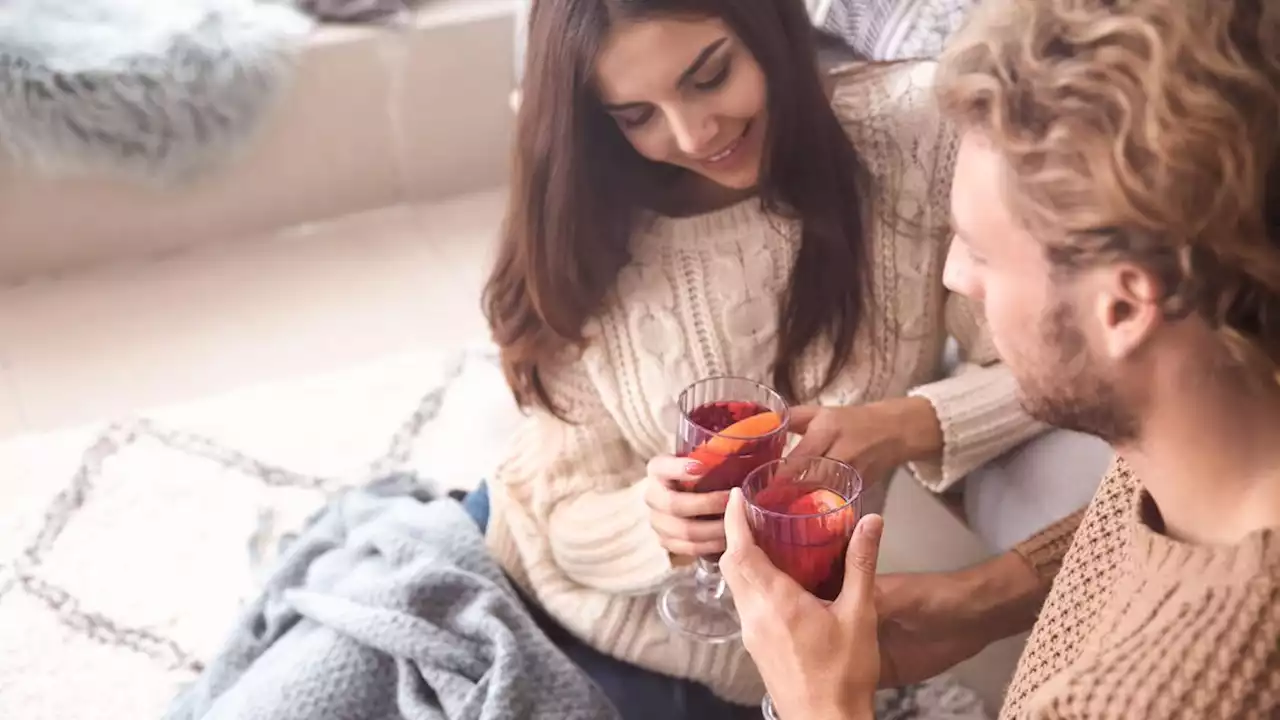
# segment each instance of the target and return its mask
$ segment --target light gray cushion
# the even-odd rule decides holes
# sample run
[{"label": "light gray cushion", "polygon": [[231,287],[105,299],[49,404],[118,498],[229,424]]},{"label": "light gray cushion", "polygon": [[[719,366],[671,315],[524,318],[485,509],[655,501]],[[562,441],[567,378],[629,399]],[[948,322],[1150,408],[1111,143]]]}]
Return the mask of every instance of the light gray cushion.
[{"label": "light gray cushion", "polygon": [[1057,521],[1088,505],[1114,455],[1112,448],[1096,437],[1064,430],[1052,430],[1007,453],[970,474],[964,481],[964,509],[969,526],[993,552],[1002,552]]}]

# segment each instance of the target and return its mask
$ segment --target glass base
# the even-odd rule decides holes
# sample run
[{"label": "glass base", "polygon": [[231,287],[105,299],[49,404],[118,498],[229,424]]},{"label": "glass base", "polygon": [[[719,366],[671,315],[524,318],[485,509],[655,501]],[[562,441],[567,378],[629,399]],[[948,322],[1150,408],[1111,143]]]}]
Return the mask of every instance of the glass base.
[{"label": "glass base", "polygon": [[675,577],[658,597],[657,606],[660,616],[673,631],[690,638],[709,644],[719,644],[734,641],[741,636],[741,624],[728,587],[719,576],[708,573],[702,568],[700,560],[700,566],[695,572],[682,574]]}]

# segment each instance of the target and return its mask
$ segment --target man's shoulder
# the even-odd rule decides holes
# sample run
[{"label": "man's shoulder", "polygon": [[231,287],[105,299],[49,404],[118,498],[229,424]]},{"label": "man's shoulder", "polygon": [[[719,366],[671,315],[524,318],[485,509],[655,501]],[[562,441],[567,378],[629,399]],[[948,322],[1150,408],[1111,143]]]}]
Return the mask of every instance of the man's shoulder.
[{"label": "man's shoulder", "polygon": [[[1109,543],[1125,535],[1124,529],[1136,515],[1132,515],[1140,487],[1140,480],[1121,456],[1117,455],[1108,469],[1086,514],[1082,527],[1091,526],[1092,540]],[[1077,539],[1081,537],[1078,532]]]},{"label": "man's shoulder", "polygon": [[1191,717],[1213,720],[1232,718],[1273,718],[1280,705],[1280,613],[1280,576],[1272,566],[1259,566],[1240,581],[1218,585],[1142,556],[1134,541],[1140,530],[1141,481],[1122,459],[1116,459],[1081,525],[1022,659],[1003,717]]},{"label": "man's shoulder", "polygon": [[1085,625],[1092,623],[1130,559],[1132,530],[1139,485],[1138,479],[1122,458],[1117,457],[1105,475],[1072,540],[1071,546],[1064,558],[1062,568],[1056,577],[1041,618],[1041,623],[1068,622],[1068,618]]},{"label": "man's shoulder", "polygon": [[1007,692],[1001,718],[1022,717],[1029,703],[1051,679],[1056,678],[1083,653],[1086,638],[1093,633],[1104,610],[1110,602],[1117,580],[1125,574],[1128,561],[1128,514],[1136,496],[1137,480],[1127,465],[1117,458],[1109,469],[1077,530],[1020,660],[1017,672]]},{"label": "man's shoulder", "polygon": [[1275,600],[1280,583],[1274,574],[1261,574],[1254,581],[1234,588],[1196,589],[1154,587],[1135,581],[1127,582],[1111,599],[1100,624],[1079,644],[1081,652],[1051,677],[1031,696],[1018,717],[1185,717],[1200,720],[1268,720],[1280,714],[1280,606]]},{"label": "man's shoulder", "polygon": [[1105,561],[1116,565],[1126,551],[1132,522],[1136,516],[1134,510],[1140,484],[1132,469],[1117,455],[1108,469],[1076,532],[1058,578],[1070,572],[1079,573],[1086,577],[1096,575],[1095,563]]}]

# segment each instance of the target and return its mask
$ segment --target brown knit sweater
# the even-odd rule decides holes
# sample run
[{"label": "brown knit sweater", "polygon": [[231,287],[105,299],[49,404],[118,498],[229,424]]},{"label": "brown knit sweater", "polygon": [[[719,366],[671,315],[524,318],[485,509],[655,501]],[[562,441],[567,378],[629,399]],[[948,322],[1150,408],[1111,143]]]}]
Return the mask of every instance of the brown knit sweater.
[{"label": "brown knit sweater", "polygon": [[[1280,718],[1280,527],[1256,533],[1232,547],[1207,547],[1182,544],[1162,535],[1158,511],[1126,464],[1117,460],[1076,531],[1006,697],[1001,718],[1117,720],[1243,720]],[[1051,573],[1071,522],[1060,525],[1020,549],[1039,569]]]}]

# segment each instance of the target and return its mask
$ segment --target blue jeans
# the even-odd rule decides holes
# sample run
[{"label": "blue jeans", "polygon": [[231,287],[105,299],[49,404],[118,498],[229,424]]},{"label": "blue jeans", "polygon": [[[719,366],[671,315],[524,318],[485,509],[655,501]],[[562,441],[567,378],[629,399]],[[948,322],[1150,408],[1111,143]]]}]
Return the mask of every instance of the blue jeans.
[{"label": "blue jeans", "polygon": [[482,533],[488,528],[490,513],[489,495],[486,484],[482,482],[476,489],[465,496],[462,501],[463,507],[478,526]]},{"label": "blue jeans", "polygon": [[[761,716],[759,708],[734,705],[718,698],[705,686],[691,681],[674,678],[640,668],[597,651],[574,637],[535,603],[522,595],[523,600],[539,626],[564,653],[601,687],[626,720],[758,720]],[[482,530],[487,528],[490,510],[487,486],[483,484],[465,497],[461,503]]]}]

